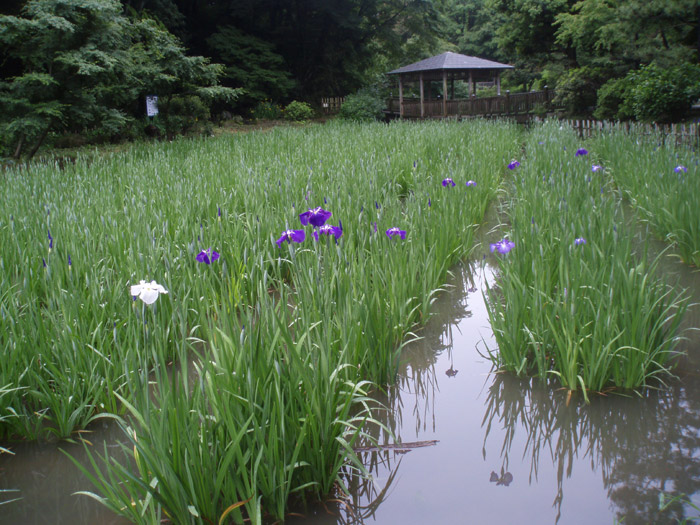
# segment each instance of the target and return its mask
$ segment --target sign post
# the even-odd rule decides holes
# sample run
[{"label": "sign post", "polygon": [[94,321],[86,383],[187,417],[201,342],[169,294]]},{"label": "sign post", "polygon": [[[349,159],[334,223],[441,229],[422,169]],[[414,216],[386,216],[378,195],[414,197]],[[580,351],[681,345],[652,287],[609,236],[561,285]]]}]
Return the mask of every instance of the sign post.
[{"label": "sign post", "polygon": [[152,117],[158,114],[158,97],[154,95],[146,96],[146,111],[148,117]]}]

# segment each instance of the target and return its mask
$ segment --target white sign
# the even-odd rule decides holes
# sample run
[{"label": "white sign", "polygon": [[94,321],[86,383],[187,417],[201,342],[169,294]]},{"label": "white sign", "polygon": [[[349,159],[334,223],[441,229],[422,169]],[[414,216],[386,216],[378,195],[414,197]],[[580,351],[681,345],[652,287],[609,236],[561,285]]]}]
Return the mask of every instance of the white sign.
[{"label": "white sign", "polygon": [[152,117],[158,114],[158,105],[157,107],[158,97],[156,96],[146,96],[146,108],[148,117]]}]

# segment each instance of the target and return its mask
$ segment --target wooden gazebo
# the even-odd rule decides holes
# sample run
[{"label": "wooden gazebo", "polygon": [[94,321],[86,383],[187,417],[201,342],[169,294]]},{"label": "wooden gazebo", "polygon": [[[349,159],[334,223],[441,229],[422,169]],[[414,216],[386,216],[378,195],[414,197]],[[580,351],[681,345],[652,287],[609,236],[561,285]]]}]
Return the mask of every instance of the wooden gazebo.
[{"label": "wooden gazebo", "polygon": [[[448,100],[454,99],[454,80],[468,81],[470,99],[475,92],[474,86],[476,82],[493,81],[500,97],[500,77],[501,71],[514,68],[512,66],[476,57],[447,52],[391,71],[389,75],[398,75],[399,83],[399,96],[400,116],[403,117],[407,114],[403,94],[404,85],[409,82],[419,82],[420,96],[420,113],[413,115],[418,111],[409,111],[411,116],[423,118],[427,116],[448,116]],[[425,100],[425,85],[436,81],[442,81],[442,100],[435,102]],[[448,80],[451,88],[451,96],[448,96]],[[418,101],[410,105],[415,107]]]}]

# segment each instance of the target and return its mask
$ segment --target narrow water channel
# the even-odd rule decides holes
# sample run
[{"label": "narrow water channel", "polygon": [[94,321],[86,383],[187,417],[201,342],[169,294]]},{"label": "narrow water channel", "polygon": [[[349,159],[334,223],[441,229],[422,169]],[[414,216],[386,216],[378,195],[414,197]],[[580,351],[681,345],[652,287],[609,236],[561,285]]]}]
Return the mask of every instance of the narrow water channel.
[{"label": "narrow water channel", "polygon": [[[660,512],[658,493],[681,494],[700,507],[700,331],[687,331],[682,347],[687,353],[667,387],[638,396],[594,397],[588,406],[575,396],[567,407],[566,393],[556,387],[494,373],[486,352],[495,347],[482,294],[485,283],[494,283],[494,269],[488,259],[456,267],[447,289],[434,305],[434,316],[420,333],[421,339],[405,347],[397,384],[379,399],[389,410],[376,414],[404,446],[400,448],[362,451],[361,457],[372,475],[370,481],[348,473],[343,477],[351,492],[350,498],[338,498],[305,512],[303,517],[290,516],[289,524],[423,524],[427,523],[612,524],[674,523],[700,514],[688,504],[678,503]],[[27,444],[12,447],[15,455],[0,454],[0,501],[23,498],[0,507],[0,524],[121,524],[125,522],[85,496],[73,496],[74,491],[93,489],[58,448],[80,455],[81,446],[63,443],[58,445]],[[700,302],[700,274],[668,257],[662,271],[693,293],[695,302]],[[104,443],[117,450],[111,430],[98,428],[89,438],[101,450]],[[700,326],[700,307],[688,311],[685,328]],[[387,432],[375,432],[380,443],[392,444]]]},{"label": "narrow water channel", "polygon": [[[383,422],[407,448],[363,452],[363,461],[372,474],[371,482],[348,475],[351,498],[325,503],[289,523],[318,524],[374,523],[379,524],[469,523],[568,524],[672,524],[687,518],[687,523],[700,523],[700,511],[680,502],[659,510],[659,493],[687,495],[686,500],[700,507],[700,332],[689,330],[681,348],[689,353],[675,371],[679,378],[668,381],[667,388],[629,396],[594,397],[588,406],[575,396],[567,407],[567,394],[556,386],[494,373],[485,353],[496,346],[490,330],[482,293],[485,283],[494,281],[494,268],[487,263],[476,266],[463,265],[455,270],[450,289],[435,305],[434,316],[421,334],[423,339],[406,348],[398,382],[382,400],[389,408]],[[661,270],[671,280],[689,289],[695,302],[700,302],[700,274],[667,257]],[[685,328],[700,326],[697,306],[688,312]],[[378,435],[380,442],[390,443],[388,436]]]}]

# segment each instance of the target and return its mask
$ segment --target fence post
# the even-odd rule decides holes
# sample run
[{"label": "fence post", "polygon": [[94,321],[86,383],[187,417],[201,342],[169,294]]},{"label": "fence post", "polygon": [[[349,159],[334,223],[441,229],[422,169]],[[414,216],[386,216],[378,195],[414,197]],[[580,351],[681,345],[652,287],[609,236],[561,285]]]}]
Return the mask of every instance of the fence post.
[{"label": "fence post", "polygon": [[510,115],[510,90],[506,90],[505,97],[505,115],[508,116]]}]

